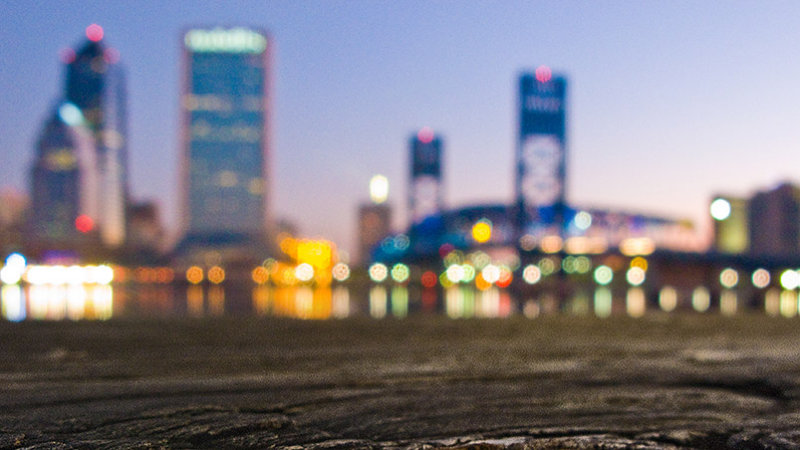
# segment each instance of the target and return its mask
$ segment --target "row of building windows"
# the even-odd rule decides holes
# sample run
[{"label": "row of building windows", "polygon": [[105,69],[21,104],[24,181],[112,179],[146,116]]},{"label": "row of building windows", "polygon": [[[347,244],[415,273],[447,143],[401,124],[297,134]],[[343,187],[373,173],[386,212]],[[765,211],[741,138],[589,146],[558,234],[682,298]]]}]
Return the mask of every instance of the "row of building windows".
[{"label": "row of building windows", "polygon": [[214,126],[206,121],[200,120],[192,124],[191,129],[192,141],[223,142],[227,143],[232,142],[257,143],[261,140],[262,135],[262,131],[260,127],[240,124],[229,126]]},{"label": "row of building windows", "polygon": [[263,110],[263,99],[256,96],[246,96],[238,98],[210,94],[204,95],[194,95],[188,94],[183,97],[182,102],[184,108],[189,111],[231,112],[235,110],[250,112],[259,112]]}]

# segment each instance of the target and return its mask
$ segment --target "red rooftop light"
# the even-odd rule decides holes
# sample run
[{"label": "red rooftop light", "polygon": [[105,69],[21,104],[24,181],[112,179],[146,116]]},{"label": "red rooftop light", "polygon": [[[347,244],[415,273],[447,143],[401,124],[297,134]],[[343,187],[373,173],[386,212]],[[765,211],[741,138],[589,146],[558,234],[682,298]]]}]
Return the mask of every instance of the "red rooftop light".
[{"label": "red rooftop light", "polygon": [[433,139],[434,137],[434,133],[432,129],[428,127],[424,127],[418,132],[417,137],[419,141],[426,144],[430,143]]},{"label": "red rooftop light", "polygon": [[535,75],[538,82],[544,83],[550,81],[552,77],[552,73],[550,68],[548,66],[542,65],[535,70]]},{"label": "red rooftop light", "polygon": [[86,36],[90,41],[97,42],[103,39],[104,33],[103,28],[96,24],[90,24],[86,29]]}]

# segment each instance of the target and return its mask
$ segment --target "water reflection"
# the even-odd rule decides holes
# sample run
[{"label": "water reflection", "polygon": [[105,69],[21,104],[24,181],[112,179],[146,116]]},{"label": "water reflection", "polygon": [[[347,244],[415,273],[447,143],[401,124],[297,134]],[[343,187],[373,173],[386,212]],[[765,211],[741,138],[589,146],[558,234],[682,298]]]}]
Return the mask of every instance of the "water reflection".
[{"label": "water reflection", "polygon": [[597,316],[603,318],[609,317],[612,313],[613,299],[611,290],[604,286],[596,288],[594,295],[594,311]]},{"label": "water reflection", "polygon": [[3,317],[11,321],[20,321],[26,318],[25,300],[23,297],[23,291],[19,285],[14,284],[12,285],[4,285],[0,294],[2,297],[2,305],[1,309]]},{"label": "water reflection", "polygon": [[66,319],[77,320],[105,320],[111,318],[113,313],[113,291],[110,285],[31,285],[26,290],[17,285],[5,285],[2,290],[3,317],[8,320],[17,321],[29,317],[33,319],[60,320]]},{"label": "water reflection", "polygon": [[573,286],[568,290],[548,287],[529,291],[515,297],[512,290],[489,286],[481,289],[459,282],[446,288],[410,287],[402,283],[378,283],[354,287],[339,283],[324,287],[301,286],[243,285],[225,282],[218,284],[150,284],[122,283],[117,285],[97,284],[5,284],[0,291],[0,311],[4,320],[105,320],[112,317],[217,317],[225,315],[256,315],[318,320],[364,316],[380,319],[389,317],[402,319],[411,315],[440,314],[453,319],[500,318],[516,315],[532,318],[555,314],[567,314],[605,318],[622,315],[638,318],[654,312],[668,313],[687,312],[704,313],[710,310],[722,315],[731,316],[758,309],[773,317],[797,317],[800,306],[798,291],[776,288],[748,290],[731,287],[714,291],[702,285],[693,289],[664,286],[657,290],[641,286],[600,285],[590,288]]}]

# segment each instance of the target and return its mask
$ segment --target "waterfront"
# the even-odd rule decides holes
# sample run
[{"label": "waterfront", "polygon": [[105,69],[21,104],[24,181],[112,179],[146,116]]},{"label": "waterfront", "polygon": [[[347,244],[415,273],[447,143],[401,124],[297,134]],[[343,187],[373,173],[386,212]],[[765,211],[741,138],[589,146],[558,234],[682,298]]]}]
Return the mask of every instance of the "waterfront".
[{"label": "waterfront", "polygon": [[589,448],[598,446],[650,448],[780,448],[799,444],[800,361],[796,348],[800,333],[795,321],[744,313],[733,317],[680,313],[647,315],[641,318],[552,315],[531,321],[519,315],[505,319],[451,320],[439,315],[413,315],[403,320],[374,320],[362,317],[323,321],[306,321],[248,316],[243,318],[128,320],[0,323],[0,446],[42,448],[240,447],[367,448],[457,447],[480,443],[489,449],[516,444],[537,448]]},{"label": "waterfront", "polygon": [[150,318],[194,318],[236,316],[277,317],[318,320],[357,317],[405,319],[409,316],[441,316],[453,319],[522,317],[532,319],[553,315],[592,316],[603,318],[626,316],[637,318],[653,314],[688,314],[733,316],[752,313],[776,317],[797,317],[800,306],[797,290],[774,287],[767,289],[716,289],[704,286],[681,290],[670,286],[658,288],[640,287],[572,286],[569,291],[551,289],[539,290],[527,296],[516,290],[492,286],[484,289],[461,285],[430,289],[402,284],[335,285],[318,287],[306,286],[275,286],[239,283],[195,285],[183,283],[82,284],[65,282],[61,284],[4,285],[0,291],[0,310],[4,320],[16,322],[24,320],[94,320]]}]

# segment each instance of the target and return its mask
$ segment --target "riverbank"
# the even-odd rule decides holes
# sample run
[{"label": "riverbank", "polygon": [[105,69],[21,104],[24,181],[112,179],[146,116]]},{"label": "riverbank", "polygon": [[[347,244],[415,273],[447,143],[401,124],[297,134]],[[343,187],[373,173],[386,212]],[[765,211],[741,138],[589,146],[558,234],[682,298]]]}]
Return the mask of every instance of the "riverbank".
[{"label": "riverbank", "polygon": [[756,315],[652,315],[639,319],[551,316],[538,319],[460,320],[426,316],[397,320],[352,319],[325,321],[305,321],[258,318],[189,319],[93,322],[29,322],[0,324],[0,447],[221,447],[299,446],[304,448],[466,446],[591,447],[595,445],[654,447],[781,447],[800,443],[800,351],[800,327],[796,321]]}]

